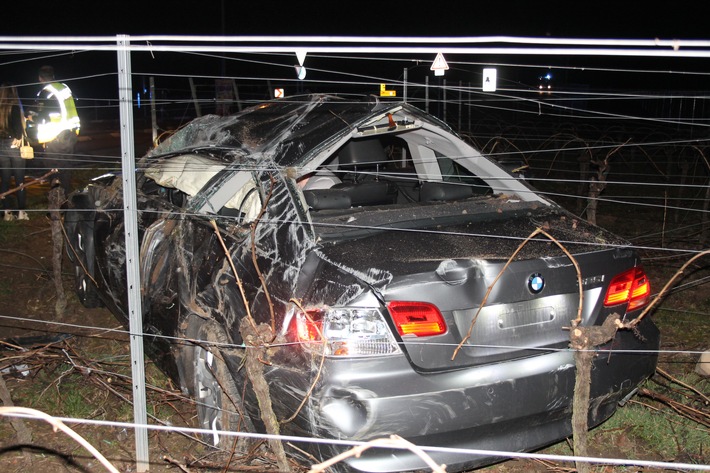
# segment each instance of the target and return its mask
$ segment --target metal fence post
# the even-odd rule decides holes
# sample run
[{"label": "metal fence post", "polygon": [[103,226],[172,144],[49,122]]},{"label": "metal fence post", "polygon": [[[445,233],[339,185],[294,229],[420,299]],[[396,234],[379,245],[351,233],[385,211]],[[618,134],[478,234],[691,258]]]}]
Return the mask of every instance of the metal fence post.
[{"label": "metal fence post", "polygon": [[148,471],[149,465],[145,380],[140,283],[138,239],[137,206],[135,177],[134,128],[133,119],[130,50],[129,49],[130,41],[128,35],[117,35],[117,60],[118,64],[119,98],[121,129],[122,168],[127,278],[130,340],[135,431],[136,463],[138,473]]}]

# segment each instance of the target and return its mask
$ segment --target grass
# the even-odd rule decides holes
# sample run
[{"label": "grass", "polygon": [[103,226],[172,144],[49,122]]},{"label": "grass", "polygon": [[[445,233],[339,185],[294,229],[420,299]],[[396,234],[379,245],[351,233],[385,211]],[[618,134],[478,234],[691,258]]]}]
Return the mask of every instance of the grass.
[{"label": "grass", "polygon": [[2,256],[4,252],[13,250],[1,250],[10,246],[8,243],[23,238],[23,226],[14,221],[5,222],[2,218],[3,213],[0,211],[0,268],[2,268],[2,274],[0,274],[0,296],[5,297],[10,296],[14,291],[14,286],[16,282],[13,271],[8,270],[12,268],[4,265],[8,260]]},{"label": "grass", "polygon": [[710,313],[710,304],[706,303],[704,307],[692,304],[686,310],[672,310],[660,309],[653,316],[653,320],[659,328],[664,339],[671,340],[683,340],[683,348],[687,350],[701,350],[708,349],[708,333],[710,330],[710,320],[704,314]]},{"label": "grass", "polygon": [[13,286],[11,281],[7,281],[3,279],[0,279],[0,296],[7,296],[11,295],[13,291],[12,286]]},{"label": "grass", "polygon": [[18,225],[13,221],[9,221],[9,222],[2,220],[2,216],[5,213],[0,213],[0,245],[7,246],[8,242],[16,241],[17,239],[22,237],[22,227]]},{"label": "grass", "polygon": [[[648,398],[637,395],[603,424],[590,431],[589,441],[590,455],[608,458],[621,458],[676,462],[705,465],[710,463],[710,452],[708,448],[710,429],[679,414],[667,406]],[[657,374],[642,387],[648,389],[707,413],[707,408],[698,396],[676,383],[671,382]],[[688,373],[675,379],[704,393],[710,392],[710,379],[703,378],[693,373]],[[491,472],[521,471],[538,467],[538,464],[526,461],[514,466],[508,462],[482,469]],[[540,453],[564,456],[574,455],[570,443],[564,440],[544,449]],[[596,465],[591,469],[597,473],[639,471],[639,467],[631,466],[622,466]],[[561,470],[574,464],[553,462]],[[645,471],[657,471],[653,469]]]},{"label": "grass", "polygon": [[[126,344],[120,341],[90,339],[70,342],[72,347],[65,350],[77,367],[55,349],[45,362],[33,364],[33,379],[18,382],[13,391],[13,398],[17,400],[17,405],[34,408],[52,415],[63,417],[100,419],[129,422],[133,421],[133,406],[129,401],[132,397],[130,378],[131,374],[129,357],[125,352]],[[165,402],[165,395],[148,390],[150,413],[161,419],[168,419],[176,414],[175,408],[170,401]],[[146,383],[167,391],[174,391],[167,377],[150,362],[146,367]]]},{"label": "grass", "polygon": [[637,400],[620,409],[609,421],[593,432],[592,441],[597,444],[612,444],[630,450],[624,453],[630,458],[647,458],[654,456],[663,461],[677,461],[689,463],[707,463],[708,457],[707,444],[710,437],[710,430],[668,409],[645,400]]},{"label": "grass", "polygon": [[96,403],[97,397],[92,386],[79,376],[71,371],[74,369],[65,365],[53,370],[41,370],[31,383],[22,384],[15,390],[14,397],[20,401],[22,406],[36,409],[52,415],[77,418],[91,418],[96,416]]}]

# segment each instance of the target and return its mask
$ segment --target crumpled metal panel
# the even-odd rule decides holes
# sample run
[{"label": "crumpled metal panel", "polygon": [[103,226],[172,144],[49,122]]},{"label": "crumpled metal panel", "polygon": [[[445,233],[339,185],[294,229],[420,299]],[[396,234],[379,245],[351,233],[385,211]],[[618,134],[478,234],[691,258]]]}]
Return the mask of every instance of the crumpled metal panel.
[{"label": "crumpled metal panel", "polygon": [[[627,249],[606,250],[605,260],[592,261],[606,244],[625,246],[622,240],[577,220],[555,206],[498,195],[410,208],[352,209],[312,215],[294,181],[294,169],[322,151],[332,148],[393,104],[315,96],[306,101],[270,102],[230,117],[207,116],[194,121],[149,153],[142,162],[160,162],[189,151],[221,161],[226,165],[195,198],[171,200],[143,189],[138,196],[145,325],[150,353],[158,357],[167,371],[184,382],[186,367],[175,365],[182,352],[166,339],[149,335],[184,336],[188,320],[215,320],[235,347],[223,350],[237,385],[247,383],[245,407],[258,427],[259,407],[241,368],[243,352],[239,323],[248,310],[258,323],[273,324],[275,336],[287,334],[292,298],[307,306],[345,306],[365,300],[384,309],[388,300],[431,300],[441,306],[450,325],[445,345],[399,336],[404,352],[386,357],[327,358],[321,367],[321,356],[290,344],[271,349],[263,374],[273,387],[271,400],[278,420],[291,418],[317,379],[318,383],[294,420],[281,426],[284,432],[298,435],[365,440],[394,433],[431,445],[519,450],[535,448],[569,434],[569,414],[574,374],[571,354],[553,351],[537,356],[526,353],[475,362],[475,340],[464,347],[462,357],[451,362],[452,346],[461,340],[467,323],[490,282],[521,241],[540,225],[574,242],[573,251],[586,255],[584,290],[598,293],[608,275],[600,276],[605,261],[614,261],[609,270],[636,265],[635,255]],[[499,325],[508,330],[500,342],[515,340],[515,310],[521,308],[541,326],[552,318],[535,305],[524,284],[531,273],[560,270],[561,275],[548,276],[551,289],[575,294],[576,276],[560,251],[549,242],[533,242],[518,257],[528,263],[515,264],[489,298],[509,312],[486,314],[490,333]],[[97,279],[107,305],[116,313],[125,314],[126,299],[120,179],[89,186],[90,201],[96,202]],[[598,363],[592,397],[595,405],[591,421],[600,422],[613,412],[615,403],[652,372],[656,357],[615,354]],[[221,190],[237,176],[253,178],[262,202],[269,201],[262,215],[252,222],[220,214]],[[424,467],[421,462],[407,453],[377,450],[349,460],[351,467],[365,471],[399,471]],[[650,350],[658,346],[658,332],[649,320],[640,326],[645,342],[625,333],[617,338],[615,347]],[[445,454],[436,461],[448,464],[451,471],[492,461]],[[337,452],[340,447],[311,445],[306,448],[325,457]],[[425,114],[400,103],[415,120]],[[236,269],[246,294],[242,298],[232,266]],[[588,314],[607,315],[590,305]],[[520,403],[520,395],[532,396],[529,403]],[[574,304],[574,297],[565,296],[564,304]]]},{"label": "crumpled metal panel", "polygon": [[371,101],[347,100],[333,96],[319,95],[305,101],[291,100],[273,101],[229,117],[221,117],[212,115],[200,117],[184,127],[150,152],[147,157],[162,155],[199,147],[226,148],[238,148],[250,153],[263,152],[270,156],[279,167],[286,167],[298,164],[307,153],[318,150],[319,146],[333,137],[350,129],[371,112],[382,106],[374,97]]}]

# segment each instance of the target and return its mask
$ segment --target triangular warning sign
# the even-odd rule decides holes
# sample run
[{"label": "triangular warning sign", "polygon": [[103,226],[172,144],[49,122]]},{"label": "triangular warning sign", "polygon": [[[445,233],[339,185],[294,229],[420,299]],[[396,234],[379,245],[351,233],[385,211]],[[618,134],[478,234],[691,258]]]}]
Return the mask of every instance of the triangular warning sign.
[{"label": "triangular warning sign", "polygon": [[444,71],[449,69],[449,67],[442,53],[438,53],[435,59],[430,68],[430,70],[435,71]]}]

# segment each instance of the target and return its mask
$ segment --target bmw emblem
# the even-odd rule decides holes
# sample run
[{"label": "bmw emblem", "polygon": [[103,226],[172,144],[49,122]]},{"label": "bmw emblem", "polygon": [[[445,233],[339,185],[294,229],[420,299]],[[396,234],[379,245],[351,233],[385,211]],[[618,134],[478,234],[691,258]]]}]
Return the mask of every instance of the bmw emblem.
[{"label": "bmw emblem", "polygon": [[527,285],[529,290],[532,294],[538,294],[544,289],[545,283],[544,279],[540,273],[535,273],[530,275],[528,279]]}]

